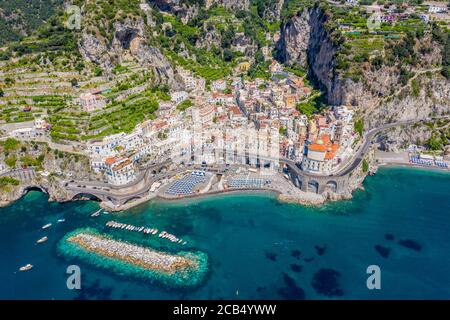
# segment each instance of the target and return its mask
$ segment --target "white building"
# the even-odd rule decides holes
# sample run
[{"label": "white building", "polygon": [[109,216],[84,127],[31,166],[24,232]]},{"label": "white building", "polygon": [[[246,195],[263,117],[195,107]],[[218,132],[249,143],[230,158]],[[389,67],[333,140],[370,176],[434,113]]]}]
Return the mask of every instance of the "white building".
[{"label": "white building", "polygon": [[26,128],[22,128],[11,131],[10,134],[13,137],[19,139],[31,139],[41,137],[44,135],[43,131],[39,130],[38,130],[34,127],[28,127]]},{"label": "white building", "polygon": [[177,105],[188,99],[189,95],[186,91],[178,91],[171,94],[171,100]]},{"label": "white building", "polygon": [[340,146],[336,144],[332,144],[328,135],[323,135],[316,142],[311,144],[307,146],[307,154],[303,157],[302,164],[302,169],[309,172],[313,173],[322,174],[328,174],[332,173],[333,166],[336,164],[336,158],[335,156]]},{"label": "white building", "polygon": [[95,110],[102,109],[106,104],[106,99],[103,97],[99,95],[95,95],[90,93],[86,93],[81,95],[79,99],[81,107],[83,108],[83,111],[90,112],[94,111]]},{"label": "white building", "polygon": [[334,106],[333,109],[336,119],[347,123],[351,121],[352,121],[354,112],[352,112],[354,111],[347,108],[349,107],[343,106]]},{"label": "white building", "polygon": [[192,111],[192,117],[194,124],[200,124],[204,125],[212,123],[215,115],[215,110],[214,106],[208,104],[199,108],[194,108]]},{"label": "white building", "polygon": [[139,128],[127,135],[123,136],[123,137],[119,143],[123,148],[125,151],[136,150],[142,146],[143,144],[143,133],[142,129]]},{"label": "white building", "polygon": [[217,80],[212,82],[212,87],[214,91],[222,91],[226,90],[227,86],[227,84],[225,80]]},{"label": "white building", "polygon": [[34,120],[34,127],[39,130],[44,130],[48,129],[50,125],[49,124],[47,121],[41,118],[38,118]]},{"label": "white building", "polygon": [[105,159],[105,173],[107,177],[109,183],[113,185],[124,185],[130,183],[135,180],[136,176],[133,163],[129,158],[121,158],[111,157]]},{"label": "white building", "polygon": [[438,13],[443,13],[447,11],[447,8],[442,6],[439,6],[431,4],[430,6],[429,4],[428,12],[433,14]]},{"label": "white building", "polygon": [[359,1],[357,0],[346,0],[346,4],[353,6],[355,6],[359,5]]},{"label": "white building", "polygon": [[233,94],[226,94],[218,93],[214,93],[209,100],[210,103],[219,104],[233,104],[236,102],[234,97]]},{"label": "white building", "polygon": [[187,91],[194,91],[198,90],[202,91],[205,89],[205,85],[206,83],[205,79],[200,77],[200,78],[195,77],[192,72],[184,69],[178,66],[177,71],[183,82]]},{"label": "white building", "polygon": [[117,148],[120,144],[123,137],[127,135],[124,133],[120,133],[103,138],[103,140],[99,141],[87,142],[87,148],[90,153],[97,156],[111,156],[117,154]]}]

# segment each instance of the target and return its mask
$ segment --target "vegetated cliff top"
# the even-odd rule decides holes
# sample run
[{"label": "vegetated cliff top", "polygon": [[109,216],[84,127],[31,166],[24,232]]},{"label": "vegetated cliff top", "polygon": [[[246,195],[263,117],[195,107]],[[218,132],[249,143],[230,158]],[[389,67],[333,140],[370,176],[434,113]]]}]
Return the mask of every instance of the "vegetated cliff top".
[{"label": "vegetated cliff top", "polygon": [[38,0],[34,1],[20,0],[0,0],[0,46],[1,46],[10,41],[16,41],[29,34],[44,23],[62,7],[63,0]]},{"label": "vegetated cliff top", "polygon": [[[68,17],[60,10],[33,33],[20,41],[9,45],[9,49],[0,51],[0,60],[14,61],[3,68],[21,66],[39,70],[39,62],[43,60],[80,73],[84,77],[106,75],[110,78],[118,75],[118,71],[128,69],[124,64],[138,64],[175,88],[178,82],[174,80],[175,69],[178,65],[209,81],[229,76],[243,62],[251,64],[247,74],[251,77],[268,78],[268,63],[280,30],[282,38],[287,25],[299,20],[305,29],[295,32],[306,33],[303,42],[314,37],[325,41],[311,49],[311,41],[302,47],[295,46],[299,43],[284,43],[299,54],[287,62],[295,69],[300,63],[301,71],[310,68],[329,90],[333,90],[339,94],[340,87],[333,84],[335,80],[364,84],[375,96],[388,96],[395,93],[396,85],[408,85],[415,74],[415,70],[441,68],[442,74],[448,77],[450,65],[450,39],[447,25],[440,22],[426,22],[419,16],[425,9],[417,0],[401,1],[383,1],[382,15],[397,15],[394,23],[382,23],[377,29],[369,29],[367,22],[371,15],[366,6],[350,6],[343,1],[295,0],[179,0],[161,0],[151,1],[129,0],[74,0],[69,3],[82,7],[81,30],[70,30],[63,26]],[[316,27],[304,11],[319,9],[322,17]],[[333,49],[325,52],[323,44],[330,42]],[[361,4],[376,4],[370,0],[362,0]],[[376,82],[391,79],[383,85]],[[309,54],[310,58],[296,59]]]}]

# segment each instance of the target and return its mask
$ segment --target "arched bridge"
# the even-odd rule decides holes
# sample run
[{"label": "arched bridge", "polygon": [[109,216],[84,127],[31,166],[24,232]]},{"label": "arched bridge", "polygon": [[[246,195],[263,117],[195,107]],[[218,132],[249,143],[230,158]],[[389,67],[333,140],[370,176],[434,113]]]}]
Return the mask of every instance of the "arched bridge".
[{"label": "arched bridge", "polygon": [[123,205],[135,199],[139,199],[147,195],[153,183],[166,177],[166,171],[171,167],[171,160],[167,160],[160,163],[150,165],[145,167],[143,171],[135,181],[127,185],[119,186],[113,186],[109,184],[92,181],[80,181],[66,182],[65,187],[68,198],[73,199],[84,197],[88,197],[100,200],[106,202],[110,202],[116,205]]},{"label": "arched bridge", "polygon": [[344,191],[349,184],[349,181],[353,172],[361,166],[363,160],[370,148],[370,146],[374,137],[381,132],[397,126],[411,125],[420,122],[437,120],[445,118],[449,118],[449,116],[440,116],[442,117],[437,117],[415,120],[407,120],[383,125],[379,127],[370,130],[365,133],[363,142],[350,161],[339,170],[332,175],[318,175],[306,172],[300,169],[297,163],[288,159],[281,159],[280,162],[284,164],[284,167],[293,183],[303,191],[307,191],[321,194],[326,191],[332,191],[338,193]]}]

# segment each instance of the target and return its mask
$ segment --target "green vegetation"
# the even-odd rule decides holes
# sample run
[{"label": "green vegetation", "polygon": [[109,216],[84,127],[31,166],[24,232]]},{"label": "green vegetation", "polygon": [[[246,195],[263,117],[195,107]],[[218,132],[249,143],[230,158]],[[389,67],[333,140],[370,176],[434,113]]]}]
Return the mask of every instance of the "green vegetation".
[{"label": "green vegetation", "polygon": [[414,97],[418,97],[420,93],[420,87],[419,83],[415,78],[412,82],[411,80],[411,84],[412,92]]},{"label": "green vegetation", "polygon": [[26,154],[20,158],[21,164],[27,167],[37,167],[41,170],[42,166],[45,156],[42,154],[36,158]]},{"label": "green vegetation", "polygon": [[297,106],[297,110],[301,112],[301,113],[305,115],[309,118],[312,114],[316,112],[316,108],[314,105],[314,104],[307,102],[303,103],[299,103]]},{"label": "green vegetation", "polygon": [[19,185],[19,181],[16,179],[9,177],[0,177],[0,190],[4,192],[8,192],[10,190],[10,186],[17,186]]},{"label": "green vegetation", "polygon": [[192,101],[188,99],[182,102],[177,106],[177,110],[184,111],[193,105]]},{"label": "green vegetation", "polygon": [[16,155],[12,155],[5,158],[5,163],[8,167],[13,168],[15,168],[17,161],[17,157]]},{"label": "green vegetation", "polygon": [[84,8],[83,24],[88,26],[87,31],[93,34],[99,34],[109,42],[112,42],[114,34],[114,22],[124,22],[127,18],[135,21],[137,17],[145,18],[139,8],[140,0],[123,0],[93,1],[75,0],[73,4]]},{"label": "green vegetation", "polygon": [[21,142],[13,138],[9,138],[2,142],[0,142],[0,144],[4,151],[4,152],[9,153],[19,148]]},{"label": "green vegetation", "polygon": [[19,42],[11,45],[11,50],[19,55],[49,51],[57,51],[78,53],[76,40],[74,34],[64,26],[61,17],[53,16],[47,23],[43,25],[30,37],[26,38]]},{"label": "green vegetation", "polygon": [[23,33],[29,34],[38,28],[56,12],[61,6],[63,2],[62,0],[38,0],[34,1],[20,0],[2,0],[0,3],[2,13],[0,15],[0,46],[2,46],[8,42],[13,41],[17,41],[23,38]]},{"label": "green vegetation", "polygon": [[362,164],[362,169],[364,173],[367,173],[369,169],[369,165],[366,159],[363,159]]},{"label": "green vegetation", "polygon": [[296,107],[298,111],[305,115],[309,118],[310,117],[314,114],[316,114],[327,108],[327,105],[325,96],[321,94],[321,92],[317,90],[314,90],[311,96],[304,101],[298,103]]},{"label": "green vegetation", "polygon": [[443,139],[438,135],[437,134],[433,134],[429,140],[427,142],[428,147],[432,150],[434,151],[443,149],[444,143]]},{"label": "green vegetation", "polygon": [[136,127],[136,125],[147,120],[155,118],[155,113],[160,106],[154,97],[147,97],[144,95],[143,97],[128,99],[130,100],[119,102],[114,102],[107,107],[106,112],[91,117],[88,130],[98,132],[98,133],[82,136],[82,140],[97,138],[122,132],[129,133]]},{"label": "green vegetation", "polygon": [[354,122],[354,127],[355,133],[356,131],[359,135],[360,136],[364,135],[363,134],[364,127],[364,123],[363,119],[359,119]]},{"label": "green vegetation", "polygon": [[[153,10],[154,19],[157,25],[158,36],[154,37],[150,40],[151,44],[162,48],[163,53],[175,64],[192,71],[197,75],[206,79],[207,83],[230,75],[232,70],[241,62],[248,60],[243,53],[239,51],[235,40],[239,33],[244,35],[239,41],[256,48],[255,61],[248,73],[250,77],[268,78],[267,66],[261,51],[261,48],[269,44],[265,36],[279,30],[279,22],[272,22],[265,18],[265,8],[274,5],[267,1],[253,1],[250,11],[241,11],[233,12],[214,3],[208,10],[201,8],[197,16],[184,24],[179,17],[168,14],[163,15],[157,10]],[[209,38],[217,39],[205,45],[204,40]]]},{"label": "green vegetation", "polygon": [[432,31],[432,35],[433,39],[441,45],[443,46],[442,69],[442,75],[448,79],[450,79],[450,32],[448,29],[445,33],[444,30],[437,24],[433,24]]}]

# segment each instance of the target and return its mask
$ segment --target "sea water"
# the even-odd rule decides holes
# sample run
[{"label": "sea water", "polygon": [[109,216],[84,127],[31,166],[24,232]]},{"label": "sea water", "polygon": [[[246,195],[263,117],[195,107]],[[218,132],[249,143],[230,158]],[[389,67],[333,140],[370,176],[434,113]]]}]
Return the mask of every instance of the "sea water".
[{"label": "sea water", "polygon": [[[46,194],[33,191],[12,205],[0,209],[0,299],[409,299],[450,299],[450,174],[444,172],[403,168],[381,168],[375,177],[368,177],[364,184],[365,190],[355,192],[353,200],[334,202],[318,207],[310,207],[279,203],[272,194],[230,194],[171,202],[153,201],[121,213],[91,217],[99,208],[98,202],[82,201],[61,204],[48,202]],[[68,232],[85,227],[93,228],[120,239],[134,243],[145,243],[155,249],[170,252],[190,250],[204,252],[208,255],[209,268],[208,275],[200,286],[193,288],[172,288],[162,284],[92,266],[81,261],[74,261],[58,254],[57,244]],[[188,242],[185,246],[141,233],[110,229],[104,226],[110,220],[165,230]],[[78,264],[81,271],[81,290],[67,289],[67,266]],[[368,290],[367,285],[367,267],[372,265],[380,266],[381,290]],[[19,273],[18,268],[28,263],[34,264],[34,269]],[[43,236],[48,236],[49,240],[41,245],[35,242]],[[44,230],[40,227],[51,222],[53,226]],[[56,223],[60,218],[65,218],[65,223]]]}]

